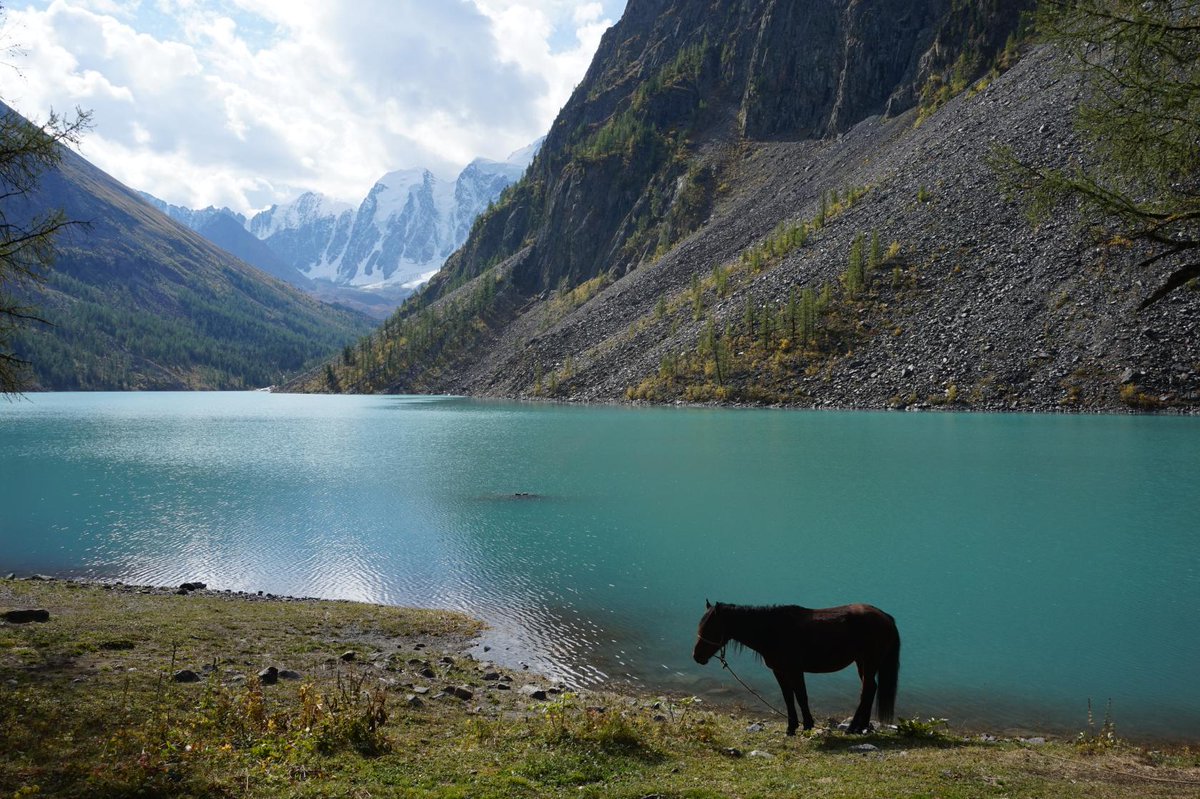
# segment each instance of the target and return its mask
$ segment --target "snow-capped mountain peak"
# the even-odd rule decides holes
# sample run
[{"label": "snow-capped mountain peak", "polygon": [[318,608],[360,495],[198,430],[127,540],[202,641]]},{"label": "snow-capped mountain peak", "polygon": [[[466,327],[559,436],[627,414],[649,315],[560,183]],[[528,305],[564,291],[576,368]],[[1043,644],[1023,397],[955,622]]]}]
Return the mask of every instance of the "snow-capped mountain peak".
[{"label": "snow-capped mountain peak", "polygon": [[437,176],[427,168],[402,169],[386,173],[376,182],[356,209],[313,193],[304,194],[291,203],[274,206],[251,219],[246,227],[296,268],[311,278],[352,286],[407,285],[426,280],[465,239],[475,218],[509,185],[520,179],[541,141],[515,152],[504,162],[480,158],[469,163],[454,180]]},{"label": "snow-capped mountain peak", "polygon": [[248,230],[260,239],[266,239],[283,230],[300,228],[326,218],[335,218],[344,213],[353,211],[353,206],[314,192],[306,192],[289,203],[273,205],[268,209],[257,214],[246,224]]},{"label": "snow-capped mountain peak", "polygon": [[546,137],[542,136],[530,144],[511,153],[506,160],[507,163],[519,165],[524,168],[529,166],[538,152],[539,152],[544,142]]}]

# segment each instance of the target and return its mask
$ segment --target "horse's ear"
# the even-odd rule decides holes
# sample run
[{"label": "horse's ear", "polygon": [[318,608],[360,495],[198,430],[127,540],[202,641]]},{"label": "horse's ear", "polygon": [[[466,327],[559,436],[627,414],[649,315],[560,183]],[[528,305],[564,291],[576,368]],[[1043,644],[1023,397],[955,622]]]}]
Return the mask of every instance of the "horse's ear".
[{"label": "horse's ear", "polygon": [[706,597],[706,609],[710,609],[713,607],[712,606],[708,599]]}]

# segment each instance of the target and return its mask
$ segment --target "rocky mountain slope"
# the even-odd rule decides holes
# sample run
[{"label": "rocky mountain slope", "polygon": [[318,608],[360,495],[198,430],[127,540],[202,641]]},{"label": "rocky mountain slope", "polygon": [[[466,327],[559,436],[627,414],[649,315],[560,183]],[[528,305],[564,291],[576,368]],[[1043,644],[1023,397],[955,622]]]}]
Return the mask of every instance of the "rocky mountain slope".
[{"label": "rocky mountain slope", "polygon": [[1200,406],[1200,360],[1196,357],[1198,292],[1184,291],[1143,313],[1136,308],[1158,276],[1133,272],[1136,253],[1098,245],[1070,210],[1034,228],[1020,204],[1005,197],[989,161],[997,146],[1008,146],[1029,163],[1065,163],[1079,154],[1072,119],[1082,88],[1050,50],[1014,46],[1022,3],[828,0],[806,5],[767,1],[631,0],[623,20],[607,33],[587,77],[562,112],[525,179],[477,223],[470,239],[421,294],[358,347],[354,361],[329,366],[292,385],[306,390],[427,391],[587,400],[709,401],[834,407],[1116,410]]},{"label": "rocky mountain slope", "polygon": [[65,150],[60,167],[45,173],[27,211],[61,207],[69,218],[87,223],[59,235],[59,254],[42,288],[29,294],[28,301],[50,325],[26,325],[13,340],[15,353],[32,363],[34,389],[229,389],[263,387],[279,382],[286,375],[336,353],[372,327],[369,319],[352,311],[327,305],[243,262],[145,203],[139,196],[74,153]]}]

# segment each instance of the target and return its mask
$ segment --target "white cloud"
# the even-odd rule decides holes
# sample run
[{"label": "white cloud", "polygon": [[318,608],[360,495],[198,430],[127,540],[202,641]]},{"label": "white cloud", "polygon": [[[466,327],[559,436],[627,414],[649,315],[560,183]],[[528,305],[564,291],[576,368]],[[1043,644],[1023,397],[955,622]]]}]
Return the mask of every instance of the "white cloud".
[{"label": "white cloud", "polygon": [[24,47],[18,80],[5,80],[3,99],[32,118],[77,105],[94,110],[94,130],[84,138],[83,155],[131,186],[186,206],[227,205],[245,211],[313,189],[355,203],[378,177],[393,169],[424,166],[449,174],[477,155],[500,158],[544,133],[587,67],[602,32],[622,9],[624,0],[361,0],[338,3],[324,0],[26,0],[7,3],[6,34]]},{"label": "white cloud", "polygon": [[[604,32],[613,20],[604,17],[604,6],[599,2],[574,2],[567,0],[473,0],[493,24],[501,58],[517,67],[525,74],[546,76],[547,90],[539,100],[538,116],[545,121],[543,128],[547,129],[575,86],[582,78]],[[554,43],[565,39],[569,46],[556,48]],[[562,36],[564,30],[570,31],[569,35]]]}]

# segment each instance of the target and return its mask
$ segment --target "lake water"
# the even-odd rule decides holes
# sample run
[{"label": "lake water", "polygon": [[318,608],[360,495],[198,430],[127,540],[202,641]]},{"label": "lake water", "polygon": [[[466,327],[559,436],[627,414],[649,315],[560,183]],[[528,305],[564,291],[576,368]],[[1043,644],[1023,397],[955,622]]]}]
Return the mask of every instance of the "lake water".
[{"label": "lake water", "polygon": [[[1200,740],[1200,547],[1200,419],[1167,417],[923,414],[585,407],[493,403],[447,398],[132,393],[128,394],[39,394],[0,406],[0,571],[40,572],[166,585],[201,579],[211,587],[463,609],[491,623],[488,657],[511,666],[522,662],[576,685],[634,681],[650,689],[755,704],[716,663],[700,668],[689,657],[705,599],[745,603],[794,603],[817,607],[863,600],[895,615],[904,640],[898,714],[946,717],[959,726],[1068,732],[1084,729],[1089,698],[1101,718],[1109,701],[1120,735]],[[856,702],[857,682],[851,671],[808,680],[817,718],[849,716]],[[778,704],[777,690],[764,668],[746,653],[730,661]]]}]

